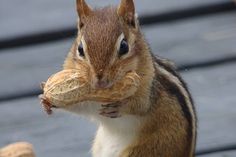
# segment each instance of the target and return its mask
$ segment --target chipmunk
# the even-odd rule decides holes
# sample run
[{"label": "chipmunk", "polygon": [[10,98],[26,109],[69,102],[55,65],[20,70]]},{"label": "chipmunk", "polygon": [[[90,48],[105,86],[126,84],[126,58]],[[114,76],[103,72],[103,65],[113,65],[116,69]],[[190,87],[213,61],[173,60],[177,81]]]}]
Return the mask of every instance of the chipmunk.
[{"label": "chipmunk", "polygon": [[[65,110],[89,117],[98,122],[98,130],[93,144],[92,151],[93,157],[194,157],[196,141],[196,126],[197,120],[192,98],[185,83],[176,71],[174,66],[167,60],[153,55],[141,32],[139,22],[135,12],[135,6],[133,0],[122,0],[118,7],[107,7],[100,9],[93,9],[83,0],[77,0],[77,11],[79,16],[78,29],[78,35],[64,63],[64,69],[79,69],[82,67],[87,71],[92,85],[94,89],[109,88],[119,80],[129,71],[135,71],[140,77],[141,84],[134,95],[122,101],[109,104],[101,102],[84,102],[65,107]],[[49,112],[52,107],[45,99],[41,98],[44,106]]]}]

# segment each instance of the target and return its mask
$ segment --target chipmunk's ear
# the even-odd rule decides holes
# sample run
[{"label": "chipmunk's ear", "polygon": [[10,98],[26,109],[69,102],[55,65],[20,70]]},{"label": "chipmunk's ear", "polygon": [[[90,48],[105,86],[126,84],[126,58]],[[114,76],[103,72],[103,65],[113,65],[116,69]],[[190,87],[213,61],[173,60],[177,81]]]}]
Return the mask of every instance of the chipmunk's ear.
[{"label": "chipmunk's ear", "polygon": [[135,8],[134,1],[132,0],[121,0],[121,2],[117,10],[118,15],[123,18],[124,21],[130,26],[134,27],[136,26],[135,21]]},{"label": "chipmunk's ear", "polygon": [[85,0],[76,0],[76,2],[77,12],[80,19],[79,22],[80,28],[82,28],[84,24],[85,23],[83,23],[86,18],[92,13],[92,9],[86,4]]}]

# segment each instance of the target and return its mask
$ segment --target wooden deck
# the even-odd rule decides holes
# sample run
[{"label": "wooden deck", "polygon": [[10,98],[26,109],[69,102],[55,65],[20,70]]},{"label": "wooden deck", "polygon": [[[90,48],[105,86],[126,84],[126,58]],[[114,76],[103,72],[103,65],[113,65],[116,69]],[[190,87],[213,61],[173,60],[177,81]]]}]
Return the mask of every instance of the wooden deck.
[{"label": "wooden deck", "polygon": [[[236,91],[236,9],[229,11],[219,12],[212,14],[191,18],[149,25],[143,25],[143,31],[153,51],[157,54],[175,61],[182,75],[188,84],[194,98],[199,119],[197,150],[198,155],[204,157],[236,157],[236,99],[235,95]],[[87,157],[91,156],[89,151],[96,128],[94,124],[80,117],[61,111],[55,111],[54,115],[48,116],[43,113],[36,95],[39,91],[39,83],[47,79],[49,75],[61,69],[63,61],[73,41],[73,37],[69,38],[66,38],[41,44],[36,44],[11,48],[11,47],[0,49],[0,147],[16,141],[26,141],[31,142],[34,146],[38,157],[61,157],[66,156],[71,157],[76,156]],[[54,29],[58,30],[75,26],[76,18],[74,8],[74,1],[58,0],[51,0],[31,1],[23,0],[16,2],[5,0],[0,1],[0,42],[29,35],[53,31]],[[155,14],[159,15],[171,11],[211,5],[219,3],[230,3],[230,1],[224,0],[180,0],[167,0],[163,1],[159,0],[136,0],[138,13],[143,17]],[[114,1],[99,0],[99,2],[94,0],[87,0],[94,6],[103,6]]]}]

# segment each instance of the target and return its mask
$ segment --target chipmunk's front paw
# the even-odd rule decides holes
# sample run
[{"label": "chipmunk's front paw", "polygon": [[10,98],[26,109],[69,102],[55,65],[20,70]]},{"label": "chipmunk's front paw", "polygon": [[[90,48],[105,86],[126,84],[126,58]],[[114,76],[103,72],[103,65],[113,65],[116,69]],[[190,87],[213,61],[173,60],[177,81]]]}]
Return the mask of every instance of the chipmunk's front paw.
[{"label": "chipmunk's front paw", "polygon": [[117,103],[105,104],[107,105],[102,105],[102,109],[100,109],[100,115],[110,118],[117,118],[121,117],[120,111],[121,103],[119,102],[115,102]]},{"label": "chipmunk's front paw", "polygon": [[41,95],[39,95],[40,102],[45,112],[49,115],[53,114],[52,113],[52,111],[53,105],[50,103],[48,101],[42,93]]}]

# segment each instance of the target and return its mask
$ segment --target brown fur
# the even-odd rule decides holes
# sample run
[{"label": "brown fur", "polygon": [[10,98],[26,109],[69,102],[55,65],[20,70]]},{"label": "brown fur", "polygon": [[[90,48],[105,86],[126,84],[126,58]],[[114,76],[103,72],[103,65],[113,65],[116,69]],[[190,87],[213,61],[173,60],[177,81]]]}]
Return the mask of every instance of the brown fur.
[{"label": "brown fur", "polygon": [[[169,75],[181,83],[175,85],[179,93],[171,93],[170,84],[174,82],[160,69],[170,69],[176,73],[175,69],[168,61],[162,60],[154,59],[147,44],[144,39],[139,27],[138,22],[134,15],[134,5],[132,0],[123,0],[118,8],[108,7],[97,10],[91,10],[85,7],[87,11],[83,11],[83,7],[77,7],[80,17],[83,16],[82,21],[83,25],[78,25],[79,31],[78,37],[73,45],[64,65],[65,69],[84,67],[88,70],[88,75],[91,75],[91,83],[95,80],[98,75],[102,75],[102,77],[112,83],[114,83],[125,75],[129,71],[135,71],[141,78],[141,85],[135,95],[128,99],[121,110],[121,114],[140,116],[144,119],[142,126],[139,130],[137,139],[127,148],[121,153],[120,157],[193,157],[195,146],[196,118],[194,113],[190,96],[180,77],[169,72]],[[122,32],[129,43],[130,49],[129,56],[124,58],[119,58],[116,49],[116,45],[117,39]],[[79,59],[76,54],[78,46],[82,38],[83,37],[86,43],[86,54],[84,59]],[[191,102],[190,107],[181,103],[178,96],[184,97],[184,102]],[[81,1],[77,0],[77,4],[84,5]],[[187,95],[181,91],[181,89],[186,90]],[[135,22],[132,25],[130,21]]]},{"label": "brown fur", "polygon": [[154,92],[155,97],[152,97],[152,103],[151,108],[148,113],[145,117],[146,120],[140,130],[137,140],[120,155],[120,157],[173,157],[193,157],[194,150],[191,150],[192,143],[195,144],[195,136],[190,137],[188,136],[190,127],[187,120],[183,115],[183,112],[176,98],[174,97],[167,91],[162,83],[164,78],[158,76],[162,73],[159,73],[157,69],[156,74],[156,79],[153,80],[155,85],[152,92]]},{"label": "brown fur", "polygon": [[121,0],[121,3],[118,10],[118,15],[123,17],[124,21],[129,25],[135,27],[135,8],[133,0]]}]

